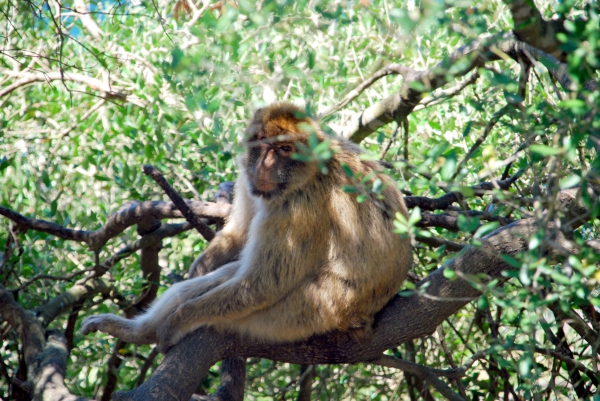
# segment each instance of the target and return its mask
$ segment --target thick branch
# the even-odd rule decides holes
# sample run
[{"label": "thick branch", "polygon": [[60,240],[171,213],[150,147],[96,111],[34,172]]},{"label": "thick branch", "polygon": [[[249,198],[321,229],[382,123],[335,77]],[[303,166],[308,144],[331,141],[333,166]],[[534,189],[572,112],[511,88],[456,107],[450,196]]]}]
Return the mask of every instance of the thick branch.
[{"label": "thick branch", "polygon": [[76,230],[68,229],[58,224],[38,219],[30,219],[10,209],[0,206],[0,214],[15,222],[21,227],[51,234],[60,238],[68,240],[72,240],[80,242],[87,242],[88,236],[93,232],[82,230]]},{"label": "thick branch", "polygon": [[513,18],[514,26],[513,31],[519,39],[550,54],[563,62],[566,61],[566,53],[559,49],[560,43],[556,38],[556,34],[564,31],[563,21],[557,20],[545,21],[533,1],[525,0],[503,0],[507,4]]},{"label": "thick branch", "polygon": [[42,351],[45,345],[44,332],[42,327],[32,314],[21,307],[14,299],[10,292],[0,285],[0,316],[2,320],[6,321],[17,331],[23,347],[25,359],[25,363],[29,366],[33,363],[38,354]]},{"label": "thick branch", "polygon": [[468,86],[476,82],[480,76],[478,72],[474,71],[466,79],[459,83],[454,87],[446,89],[439,89],[437,90],[429,96],[424,98],[420,101],[419,105],[415,107],[414,111],[420,110],[442,102],[450,99],[458,94]]},{"label": "thick branch", "polygon": [[84,401],[88,398],[76,396],[70,393],[64,384],[64,381],[68,359],[68,354],[66,338],[60,331],[54,330],[49,333],[44,352],[39,355],[34,371],[34,376],[30,379],[34,384],[34,401],[43,400],[80,401]]},{"label": "thick branch", "polygon": [[478,66],[483,65],[486,59],[480,56],[491,40],[486,40],[480,40],[459,49],[444,60],[428,70],[416,72],[407,75],[404,82],[398,92],[384,99],[365,110],[344,129],[343,136],[357,143],[379,128],[393,121],[399,121],[409,115],[422,98],[422,93],[436,89],[448,83],[448,70],[452,65],[456,65],[458,61],[467,60],[466,65],[457,72],[454,76],[462,76]]},{"label": "thick branch", "polygon": [[70,309],[76,304],[81,301],[100,293],[106,294],[110,291],[110,287],[105,284],[103,280],[97,279],[95,280],[91,280],[86,283],[78,283],[63,293],[50,299],[50,300],[36,308],[36,314],[40,323],[45,327],[58,316]]},{"label": "thick branch", "polygon": [[95,21],[91,17],[89,12],[89,8],[84,0],[74,0],[73,3],[78,16],[83,26],[94,39],[100,40],[104,33]]},{"label": "thick branch", "polygon": [[27,369],[27,387],[31,388],[33,400],[49,400],[80,401],[86,400],[86,398],[75,396],[69,393],[64,384],[64,377],[66,370],[68,355],[66,339],[62,333],[54,331],[50,333],[46,341],[44,330],[39,321],[29,312],[25,310],[14,300],[12,296],[4,287],[0,285],[0,315],[2,319],[7,321],[18,332],[24,352]]},{"label": "thick branch", "polygon": [[[433,211],[446,209],[456,202],[459,202],[466,197],[460,192],[449,192],[442,196],[437,198],[432,198],[420,196],[405,196],[404,199],[407,208],[413,208],[418,206],[422,210]],[[474,195],[480,196],[486,194],[495,189],[507,190],[525,171],[521,170],[506,180],[499,180],[491,182],[484,182],[470,187]]]},{"label": "thick branch", "polygon": [[[6,217],[25,228],[48,233],[63,239],[87,243],[95,251],[100,250],[107,241],[119,234],[129,227],[147,219],[158,219],[183,218],[182,214],[172,202],[152,201],[143,202],[128,202],[108,218],[105,225],[96,231],[76,230],[68,229],[54,223],[38,219],[30,219],[10,209],[0,206],[0,214]],[[222,202],[185,201],[195,214],[202,218],[222,220],[228,215],[231,208],[230,204]]]},{"label": "thick branch", "polygon": [[[461,279],[450,281],[443,276],[444,268],[440,268],[419,284],[428,283],[427,296],[394,297],[378,316],[372,337],[359,343],[346,333],[336,332],[314,336],[307,340],[292,344],[265,344],[253,342],[243,342],[233,334],[225,335],[208,328],[198,330],[169,351],[163,363],[146,383],[132,392],[121,394],[118,400],[147,399],[181,400],[186,399],[192,394],[182,390],[183,387],[195,388],[197,382],[217,360],[236,354],[248,357],[259,357],[301,364],[353,363],[378,359],[384,350],[395,347],[404,342],[431,334],[439,324],[466,304],[467,300],[477,297],[480,293],[468,283]],[[539,229],[533,220],[522,220],[498,230],[487,237],[482,248],[470,248],[455,259],[446,267],[470,275],[483,273],[503,281],[501,273],[510,267],[497,256],[501,253],[512,255],[527,249],[528,237]],[[188,358],[191,353],[198,358]]]},{"label": "thick branch", "polygon": [[192,399],[194,401],[242,401],[244,398],[244,391],[246,363],[246,359],[242,357],[231,357],[223,360],[221,367],[221,384],[217,390],[212,394],[206,395],[194,395]]},{"label": "thick branch", "polygon": [[[417,224],[418,227],[437,227],[446,229],[455,232],[461,231],[458,222],[458,216],[462,214],[474,217],[478,217],[483,220],[494,221],[498,221],[500,225],[507,225],[514,221],[501,216],[495,216],[485,212],[469,211],[462,213],[454,211],[450,211],[447,213],[440,214],[424,213],[421,215],[421,219]],[[478,226],[473,228],[473,231],[480,227]]]}]

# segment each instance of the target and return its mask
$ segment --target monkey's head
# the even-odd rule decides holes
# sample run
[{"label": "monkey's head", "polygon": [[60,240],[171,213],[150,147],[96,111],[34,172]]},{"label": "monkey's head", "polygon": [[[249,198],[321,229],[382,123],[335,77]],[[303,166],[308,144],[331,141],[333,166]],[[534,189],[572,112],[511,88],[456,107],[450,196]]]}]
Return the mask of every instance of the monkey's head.
[{"label": "monkey's head", "polygon": [[316,163],[296,160],[291,156],[298,151],[298,144],[307,145],[310,132],[315,132],[320,140],[323,140],[323,135],[314,121],[305,115],[303,110],[289,103],[278,103],[257,111],[247,130],[246,144],[247,149],[244,166],[248,176],[250,189],[253,195],[262,197],[267,200],[272,200],[280,198],[284,195],[309,183],[318,172]]}]

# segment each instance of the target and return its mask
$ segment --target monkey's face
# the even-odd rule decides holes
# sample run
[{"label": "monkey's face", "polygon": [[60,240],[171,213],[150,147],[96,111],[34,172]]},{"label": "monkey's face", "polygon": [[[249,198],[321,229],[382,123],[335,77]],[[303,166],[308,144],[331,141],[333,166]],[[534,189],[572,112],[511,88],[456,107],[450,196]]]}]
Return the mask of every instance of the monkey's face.
[{"label": "monkey's face", "polygon": [[[259,133],[254,141],[249,141],[246,159],[246,167],[251,191],[253,195],[269,200],[280,198],[289,191],[299,188],[318,172],[313,164],[292,159],[293,154],[297,151],[297,138],[284,139],[290,135],[281,135],[269,138],[263,133]],[[277,140],[282,137],[284,140]]]},{"label": "monkey's face", "polygon": [[284,103],[257,110],[247,130],[245,168],[249,181],[250,189],[253,195],[261,197],[268,200],[281,199],[285,194],[301,188],[313,180],[318,171],[316,164],[312,162],[302,162],[293,158],[299,144],[307,145],[309,134],[305,131],[310,130],[320,133],[314,121],[307,117],[302,110],[291,104]]}]

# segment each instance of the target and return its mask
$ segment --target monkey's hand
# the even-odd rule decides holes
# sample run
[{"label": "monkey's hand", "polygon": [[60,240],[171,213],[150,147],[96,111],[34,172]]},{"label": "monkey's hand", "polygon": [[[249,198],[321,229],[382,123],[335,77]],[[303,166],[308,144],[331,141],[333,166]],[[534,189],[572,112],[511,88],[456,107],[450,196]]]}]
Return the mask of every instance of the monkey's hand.
[{"label": "monkey's hand", "polygon": [[84,319],[80,331],[85,335],[91,332],[100,331],[111,335],[124,341],[137,344],[150,344],[156,342],[156,334],[150,324],[142,330],[136,321],[128,319],[112,314],[104,314],[100,315],[90,316]]}]

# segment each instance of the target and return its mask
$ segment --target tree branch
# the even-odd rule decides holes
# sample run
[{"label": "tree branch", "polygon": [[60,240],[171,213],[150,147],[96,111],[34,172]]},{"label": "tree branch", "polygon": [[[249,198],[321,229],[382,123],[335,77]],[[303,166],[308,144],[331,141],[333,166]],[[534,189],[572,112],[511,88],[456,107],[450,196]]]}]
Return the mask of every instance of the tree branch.
[{"label": "tree branch", "polygon": [[407,75],[400,89],[394,94],[366,109],[345,128],[342,135],[357,144],[377,129],[393,121],[399,121],[409,115],[422,98],[422,92],[430,91],[445,85],[448,81],[447,75],[450,66],[456,65],[458,61],[467,60],[466,66],[460,69],[454,76],[462,76],[478,66],[482,65],[486,60],[482,55],[493,42],[497,41],[497,37],[494,37],[475,41],[469,45],[461,48],[433,67],[424,71],[417,71]]},{"label": "tree branch", "polygon": [[25,388],[30,389],[34,400],[44,400],[83,401],[88,399],[70,394],[64,384],[64,377],[66,370],[68,352],[66,339],[63,334],[57,331],[50,332],[46,341],[44,330],[39,321],[29,312],[25,310],[15,301],[10,293],[0,284],[0,316],[17,330],[24,352],[27,369],[27,382],[23,384]]},{"label": "tree branch", "polygon": [[145,165],[143,169],[144,173],[154,179],[170,198],[186,219],[207,241],[211,241],[215,236],[215,232],[207,225],[201,221],[199,217],[193,212],[181,197],[170,185],[159,171],[151,165]]},{"label": "tree branch", "polygon": [[439,372],[431,368],[411,362],[402,360],[388,355],[383,355],[380,359],[373,361],[374,364],[395,368],[408,372],[425,380],[431,385],[447,399],[453,401],[465,401],[465,399],[456,393],[444,382],[438,378]]},{"label": "tree branch", "polygon": [[409,68],[396,63],[392,63],[385,66],[366,79],[345,95],[342,100],[321,114],[318,118],[324,118],[343,108],[363,92],[380,79],[388,75],[395,74],[406,76],[414,72]]},{"label": "tree branch", "polygon": [[[423,210],[433,211],[446,209],[456,202],[459,203],[466,197],[460,192],[453,192],[449,192],[442,196],[437,198],[432,198],[421,196],[405,196],[404,201],[407,208],[413,208],[417,206]],[[469,187],[473,191],[473,195],[479,196],[484,195],[495,189],[507,190],[526,170],[522,169],[506,180],[500,180],[489,182],[485,182]]]},{"label": "tree branch", "polygon": [[[107,241],[119,234],[129,227],[137,224],[146,219],[158,219],[183,218],[182,214],[172,202],[152,201],[143,202],[129,202],[125,204],[107,219],[106,224],[96,231],[76,230],[68,229],[54,223],[38,219],[30,219],[10,209],[0,206],[0,214],[6,217],[25,228],[48,233],[63,239],[87,243],[93,251],[98,251],[105,245]],[[216,220],[222,220],[228,215],[231,208],[230,204],[223,202],[186,201],[187,205],[191,208],[194,213],[200,217]]]},{"label": "tree branch", "polygon": [[137,106],[142,107],[146,106],[145,101],[136,96],[127,94],[116,89],[110,85],[99,80],[88,76],[76,73],[55,72],[41,73],[24,73],[20,72],[18,75],[20,79],[0,90],[0,98],[4,97],[19,88],[37,82],[44,82],[59,81],[63,82],[68,81],[82,83],[95,90],[102,92],[102,97],[108,99],[115,99],[127,101]]},{"label": "tree branch", "polygon": [[440,238],[434,237],[426,237],[418,234],[415,238],[416,241],[426,244],[434,248],[439,248],[437,247],[445,246],[448,251],[454,252],[458,252],[467,247],[467,245],[462,244],[454,242]]},{"label": "tree branch", "polygon": [[556,34],[560,32],[565,32],[562,20],[555,20],[547,21],[543,19],[541,14],[532,1],[524,0],[503,0],[508,7],[513,17],[514,27],[513,31],[519,39],[555,57],[562,62],[566,61],[567,54],[559,49],[560,43],[556,38]]},{"label": "tree branch", "polygon": [[454,87],[446,89],[439,89],[435,91],[432,95],[424,98],[419,103],[414,109],[416,111],[438,104],[451,98],[455,96],[464,90],[468,86],[476,82],[480,75],[476,70],[464,80],[458,84]]},{"label": "tree branch", "polygon": [[84,0],[74,0],[73,3],[76,12],[83,26],[93,38],[97,40],[101,40],[104,33],[95,21],[91,18],[88,7]]},{"label": "tree branch", "polygon": [[96,280],[91,280],[86,283],[78,283],[63,293],[50,299],[45,303],[36,308],[36,315],[39,322],[44,328],[58,316],[70,309],[79,302],[100,293],[104,294],[108,294],[111,288],[105,284],[103,280],[98,279]]},{"label": "tree branch", "polygon": [[[566,66],[549,54],[517,39],[513,33],[505,33],[474,41],[468,45],[460,48],[433,67],[426,70],[412,73],[407,76],[399,91],[366,109],[345,128],[342,135],[354,142],[358,143],[381,127],[393,121],[400,121],[411,113],[420,101],[423,93],[440,87],[448,83],[448,72],[451,66],[456,66],[461,62],[466,61],[459,70],[454,73],[454,77],[462,76],[475,68],[482,66],[487,62],[499,60],[507,56],[515,60],[530,58],[537,60],[545,60],[544,64],[553,77],[557,79],[563,87],[572,90],[572,84]],[[597,82],[587,84],[590,88],[597,87]]]}]

